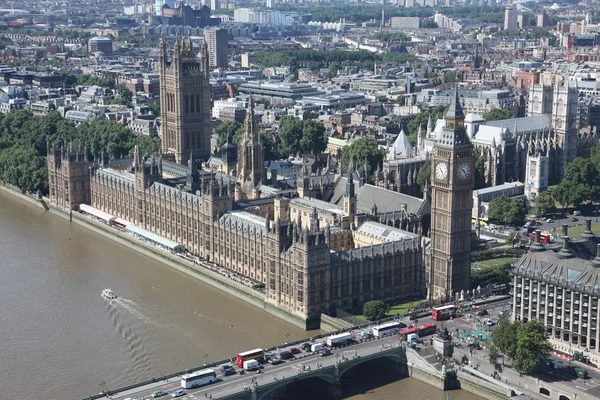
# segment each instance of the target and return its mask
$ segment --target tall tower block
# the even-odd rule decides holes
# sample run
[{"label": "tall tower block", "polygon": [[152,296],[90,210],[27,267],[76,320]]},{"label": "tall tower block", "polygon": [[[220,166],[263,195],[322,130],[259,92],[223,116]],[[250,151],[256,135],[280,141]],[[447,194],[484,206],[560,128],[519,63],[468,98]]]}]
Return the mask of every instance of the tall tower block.
[{"label": "tall tower block", "polygon": [[446,122],[441,139],[434,145],[431,184],[432,211],[431,232],[431,259],[428,278],[429,299],[447,301],[457,292],[469,289],[471,241],[472,234],[471,223],[474,161],[473,146],[466,133],[464,122],[465,117],[457,93],[445,117]]},{"label": "tall tower block", "polygon": [[567,164],[577,157],[578,136],[577,127],[578,92],[575,84],[568,80],[564,84],[554,88],[552,116],[552,124],[558,140],[562,148],[559,159],[558,179],[562,179]]},{"label": "tall tower block", "polygon": [[201,49],[201,61],[196,56],[190,39],[176,40],[171,60],[168,59],[165,41],[161,39],[159,45],[160,102],[161,108],[161,123],[160,130],[162,142],[162,150],[164,154],[173,154],[177,163],[186,164],[191,156],[195,159],[208,159],[210,152],[211,122],[210,117],[211,111],[209,77],[209,59],[207,46],[204,42]]}]

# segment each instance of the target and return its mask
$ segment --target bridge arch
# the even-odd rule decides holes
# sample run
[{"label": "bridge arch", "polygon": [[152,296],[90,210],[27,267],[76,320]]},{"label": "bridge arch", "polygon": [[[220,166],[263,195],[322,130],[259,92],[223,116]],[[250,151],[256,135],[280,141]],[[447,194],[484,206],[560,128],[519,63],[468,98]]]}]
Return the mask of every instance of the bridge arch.
[{"label": "bridge arch", "polygon": [[546,396],[550,396],[550,390],[546,388],[542,387],[539,388],[539,393],[544,395]]},{"label": "bridge arch", "polygon": [[264,390],[259,390],[258,393],[257,400],[265,400],[270,398],[274,394],[279,391],[289,390],[293,386],[300,384],[308,384],[311,380],[318,384],[334,387],[336,386],[335,377],[330,373],[319,373],[315,371],[312,373],[306,373],[292,376],[281,381],[280,384],[270,386]]},{"label": "bridge arch", "polygon": [[350,365],[346,365],[343,363],[340,365],[338,379],[341,379],[345,373],[353,369],[358,366],[364,365],[366,363],[376,362],[379,363],[383,359],[389,362],[393,363],[395,369],[399,363],[405,362],[405,360],[400,354],[394,353],[385,353],[378,357],[370,357],[362,359],[354,360]]},{"label": "bridge arch", "polygon": [[570,398],[568,396],[564,395],[560,395],[559,398],[559,400],[570,400]]}]

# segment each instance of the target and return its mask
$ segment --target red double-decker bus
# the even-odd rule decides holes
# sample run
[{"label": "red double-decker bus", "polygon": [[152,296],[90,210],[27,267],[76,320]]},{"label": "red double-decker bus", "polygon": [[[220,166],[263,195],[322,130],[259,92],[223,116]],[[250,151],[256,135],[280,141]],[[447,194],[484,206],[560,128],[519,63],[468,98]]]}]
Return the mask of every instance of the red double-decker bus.
[{"label": "red double-decker bus", "polygon": [[418,333],[420,337],[430,335],[436,333],[437,329],[437,326],[434,324],[425,324],[419,328],[419,332]]},{"label": "red double-decker bus", "polygon": [[451,318],[455,318],[457,314],[457,307],[454,305],[448,305],[446,306],[434,307],[432,310],[432,319],[438,321],[447,320]]},{"label": "red double-decker bus", "polygon": [[261,363],[264,363],[264,358],[265,354],[263,349],[255,349],[249,351],[243,352],[238,354],[236,358],[236,365],[240,368],[244,368],[244,361],[251,360],[256,360]]},{"label": "red double-decker bus", "polygon": [[418,334],[420,329],[419,327],[414,327],[412,328],[408,328],[401,331],[400,330],[400,335],[404,337],[406,337],[411,334]]}]

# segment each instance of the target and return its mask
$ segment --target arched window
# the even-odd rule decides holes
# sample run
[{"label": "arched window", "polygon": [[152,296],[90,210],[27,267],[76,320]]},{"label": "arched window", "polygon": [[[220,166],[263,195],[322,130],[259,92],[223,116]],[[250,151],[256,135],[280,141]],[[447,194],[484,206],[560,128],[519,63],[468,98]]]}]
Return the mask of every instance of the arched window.
[{"label": "arched window", "polygon": [[200,95],[198,94],[196,94],[196,112],[199,113],[200,113]]},{"label": "arched window", "polygon": [[190,98],[190,112],[193,113],[194,113],[194,108],[195,110],[194,103],[194,95],[191,95]]},{"label": "arched window", "polygon": [[189,100],[188,95],[186,95],[184,96],[185,112],[186,114],[189,113]]}]

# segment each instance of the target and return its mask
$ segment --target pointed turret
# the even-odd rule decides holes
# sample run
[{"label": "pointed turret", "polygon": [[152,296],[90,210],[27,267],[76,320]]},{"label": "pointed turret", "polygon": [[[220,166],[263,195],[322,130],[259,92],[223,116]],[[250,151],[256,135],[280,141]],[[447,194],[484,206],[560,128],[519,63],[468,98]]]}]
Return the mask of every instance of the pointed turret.
[{"label": "pointed turret", "polygon": [[204,36],[201,47],[201,53],[202,73],[203,71],[205,76],[208,76],[210,71],[210,62],[208,48],[206,37],[207,36]]},{"label": "pointed turret", "polygon": [[346,193],[345,194],[350,197],[354,197],[355,195],[355,189],[354,182],[353,178],[352,173],[349,173],[347,177],[346,189]]},{"label": "pointed turret", "polygon": [[252,140],[254,141],[258,140],[258,126],[254,111],[254,103],[253,98],[254,97],[250,96],[244,125],[245,131]]},{"label": "pointed turret", "polygon": [[432,130],[433,130],[432,126],[431,113],[430,113],[428,118],[426,136],[427,134],[427,138],[431,138],[432,134]]},{"label": "pointed turret", "polygon": [[349,163],[348,164],[347,168],[347,172],[351,173],[354,172],[354,162],[353,158],[351,158]]},{"label": "pointed turret", "polygon": [[167,61],[167,46],[165,41],[162,37],[159,41],[159,61],[162,65],[163,64]]},{"label": "pointed turret", "polygon": [[464,113],[461,105],[458,91],[458,87],[456,87],[455,92],[454,100],[451,104],[446,115],[445,114],[446,119],[456,119],[463,118],[464,120]]},{"label": "pointed turret", "polygon": [[374,200],[371,208],[371,213],[373,217],[376,217],[378,213],[377,205],[376,204]]},{"label": "pointed turret", "polygon": [[417,154],[419,154],[422,150],[423,145],[422,138],[422,127],[419,123],[419,126],[417,136]]}]

